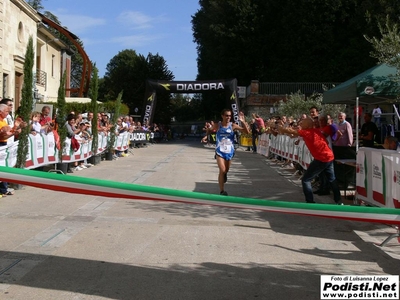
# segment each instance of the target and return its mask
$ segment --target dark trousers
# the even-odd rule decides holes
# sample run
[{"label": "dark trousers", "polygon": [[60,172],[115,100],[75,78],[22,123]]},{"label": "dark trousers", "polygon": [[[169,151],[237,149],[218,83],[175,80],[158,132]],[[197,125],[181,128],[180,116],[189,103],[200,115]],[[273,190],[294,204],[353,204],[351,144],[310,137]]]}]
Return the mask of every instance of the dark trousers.
[{"label": "dark trousers", "polygon": [[[2,194],[6,194],[8,190],[8,183],[6,182],[0,182],[0,193]],[[7,142],[0,142],[0,146],[6,146],[7,144]]]},{"label": "dark trousers", "polygon": [[324,173],[332,189],[334,197],[334,201],[337,203],[341,202],[340,190],[335,177],[334,169],[333,165],[333,161],[328,162],[324,162],[316,160],[313,160],[305,172],[302,178],[302,182],[303,192],[304,193],[306,202],[314,203],[313,194],[311,183],[312,180],[320,174]]},{"label": "dark trousers", "polygon": [[256,141],[258,136],[252,135],[252,142],[253,152],[257,152],[257,148]]}]

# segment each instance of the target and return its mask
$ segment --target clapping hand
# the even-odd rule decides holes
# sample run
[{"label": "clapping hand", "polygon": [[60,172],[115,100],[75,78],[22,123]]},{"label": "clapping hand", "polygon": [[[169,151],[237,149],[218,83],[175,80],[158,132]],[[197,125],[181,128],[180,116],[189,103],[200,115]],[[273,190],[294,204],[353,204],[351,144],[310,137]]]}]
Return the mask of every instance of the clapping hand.
[{"label": "clapping hand", "polygon": [[241,122],[245,122],[245,117],[243,112],[239,112],[239,119]]}]

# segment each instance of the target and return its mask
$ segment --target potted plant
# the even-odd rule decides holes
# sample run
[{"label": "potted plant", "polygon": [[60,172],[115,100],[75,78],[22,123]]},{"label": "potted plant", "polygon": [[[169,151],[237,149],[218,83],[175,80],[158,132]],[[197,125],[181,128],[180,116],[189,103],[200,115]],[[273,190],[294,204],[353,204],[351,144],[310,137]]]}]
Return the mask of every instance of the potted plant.
[{"label": "potted plant", "polygon": [[101,156],[97,154],[98,144],[98,126],[97,128],[98,120],[98,107],[97,103],[98,91],[99,86],[98,83],[98,70],[95,64],[94,63],[93,70],[93,75],[91,83],[91,110],[93,113],[93,119],[91,120],[92,136],[92,146],[91,150],[92,154],[88,161],[94,165],[99,164],[101,161]]},{"label": "potted plant", "polygon": [[55,146],[58,148],[59,163],[57,165],[57,169],[66,174],[68,171],[68,163],[62,163],[62,159],[63,153],[65,146],[65,141],[67,137],[67,130],[64,125],[66,121],[66,112],[67,112],[66,108],[65,93],[66,73],[65,71],[60,81],[60,85],[58,90],[57,105],[56,123],[58,124],[57,128],[57,132],[59,136],[59,144]]},{"label": "potted plant", "polygon": [[[19,115],[25,123],[29,122],[30,114],[32,110],[33,104],[33,76],[34,56],[33,39],[30,35],[28,42],[27,49],[25,54],[24,71],[24,80],[22,88],[22,96]],[[25,168],[25,165],[28,153],[29,140],[30,126],[26,126],[22,128],[20,134],[19,132],[18,138],[17,159],[15,167],[18,168]],[[21,189],[22,185],[18,184],[14,184],[14,189]]]},{"label": "potted plant", "polygon": [[118,96],[116,100],[115,106],[115,110],[112,116],[111,120],[111,124],[112,126],[110,130],[109,140],[107,146],[106,156],[106,160],[112,160],[113,158],[115,141],[116,137],[116,130],[115,125],[116,127],[117,120],[120,114],[121,99],[122,97],[123,91],[121,91]]}]

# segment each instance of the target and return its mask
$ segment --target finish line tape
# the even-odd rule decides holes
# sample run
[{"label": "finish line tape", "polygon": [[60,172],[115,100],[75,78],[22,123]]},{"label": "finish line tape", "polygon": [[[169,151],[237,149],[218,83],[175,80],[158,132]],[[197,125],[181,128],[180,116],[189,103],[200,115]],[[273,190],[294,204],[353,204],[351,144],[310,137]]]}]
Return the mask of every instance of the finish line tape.
[{"label": "finish line tape", "polygon": [[34,187],[56,191],[78,194],[137,200],[146,200],[183,203],[209,205],[233,208],[249,209],[312,216],[325,217],[367,222],[373,222],[389,224],[400,225],[400,210],[392,208],[366,207],[356,206],[342,206],[326,204],[319,204],[299,203],[269,200],[264,200],[240,197],[226,196],[179,190],[158,187],[154,187],[89,178],[70,176],[16,168],[0,167],[0,181],[11,182]]}]

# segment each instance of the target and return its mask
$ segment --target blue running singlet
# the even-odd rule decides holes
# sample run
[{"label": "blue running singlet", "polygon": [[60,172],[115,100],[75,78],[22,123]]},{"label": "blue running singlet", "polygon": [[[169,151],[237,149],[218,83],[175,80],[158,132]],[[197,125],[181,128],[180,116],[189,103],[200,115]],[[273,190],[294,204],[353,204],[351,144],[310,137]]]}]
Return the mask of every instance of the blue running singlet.
[{"label": "blue running singlet", "polygon": [[221,123],[220,121],[219,126],[219,127],[216,133],[216,154],[226,160],[230,160],[233,158],[234,154],[234,138],[235,134],[232,128],[232,124],[233,123],[229,122],[227,127],[222,127]]}]

